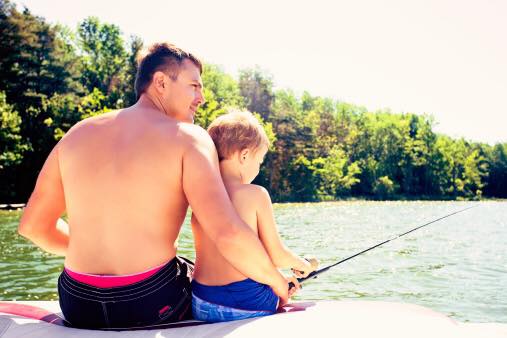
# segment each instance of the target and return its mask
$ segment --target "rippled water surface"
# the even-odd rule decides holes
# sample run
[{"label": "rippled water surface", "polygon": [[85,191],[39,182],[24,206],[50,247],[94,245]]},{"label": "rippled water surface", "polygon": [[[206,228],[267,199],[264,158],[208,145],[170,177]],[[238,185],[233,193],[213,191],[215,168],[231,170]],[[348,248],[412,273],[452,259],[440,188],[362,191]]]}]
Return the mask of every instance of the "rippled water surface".
[{"label": "rippled water surface", "polygon": [[[299,204],[282,204],[275,207],[276,220],[285,243],[297,253],[313,255],[320,259],[322,266],[328,265],[424,223],[472,205],[479,206],[430,225],[350,260],[323,274],[318,278],[304,284],[304,289],[295,299],[355,299],[405,302],[423,305],[444,313],[460,321],[483,322],[507,322],[507,202],[337,202],[333,203]],[[0,300],[56,300],[56,280],[62,268],[63,260],[40,251],[16,234],[16,228],[20,213],[15,211],[0,211]],[[191,234],[187,219],[180,241],[180,252],[193,258],[193,248]]]}]

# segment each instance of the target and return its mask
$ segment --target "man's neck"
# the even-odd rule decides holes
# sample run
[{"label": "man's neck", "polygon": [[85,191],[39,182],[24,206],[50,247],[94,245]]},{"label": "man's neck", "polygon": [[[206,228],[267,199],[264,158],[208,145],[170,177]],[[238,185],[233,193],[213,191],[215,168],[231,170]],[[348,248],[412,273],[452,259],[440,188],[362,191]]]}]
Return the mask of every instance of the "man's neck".
[{"label": "man's neck", "polygon": [[160,112],[160,113],[168,116],[170,115],[166,114],[165,110],[161,104],[158,100],[148,93],[142,93],[140,97],[136,103],[136,106],[147,109],[151,110],[155,110]]}]

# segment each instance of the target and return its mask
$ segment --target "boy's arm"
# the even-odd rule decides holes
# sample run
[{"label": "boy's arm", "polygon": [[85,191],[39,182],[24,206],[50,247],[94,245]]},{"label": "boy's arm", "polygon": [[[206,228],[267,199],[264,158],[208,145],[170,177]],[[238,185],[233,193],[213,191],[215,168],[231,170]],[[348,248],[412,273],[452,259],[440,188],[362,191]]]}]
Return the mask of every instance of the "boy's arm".
[{"label": "boy's arm", "polygon": [[67,224],[59,218],[65,210],[65,203],[63,187],[60,173],[58,155],[58,144],[52,151],[48,157],[39,175],[33,192],[23,212],[18,229],[18,233],[25,237],[47,252],[59,255],[65,255],[67,250],[69,238]]},{"label": "boy's arm", "polygon": [[203,130],[194,129],[193,141],[185,153],[183,159],[183,189],[191,207],[202,228],[215,244],[220,252],[235,268],[248,277],[261,283],[269,285],[280,298],[282,304],[286,302],[288,297],[288,286],[284,277],[273,265],[257,236],[250,228],[238,215],[229,198],[220,175],[218,159],[214,145],[208,134]]},{"label": "boy's arm", "polygon": [[280,268],[291,268],[308,273],[314,270],[309,262],[296,255],[284,245],[279,235],[274,216],[271,199],[267,190],[262,187],[257,186],[255,197],[259,236],[275,265]]}]

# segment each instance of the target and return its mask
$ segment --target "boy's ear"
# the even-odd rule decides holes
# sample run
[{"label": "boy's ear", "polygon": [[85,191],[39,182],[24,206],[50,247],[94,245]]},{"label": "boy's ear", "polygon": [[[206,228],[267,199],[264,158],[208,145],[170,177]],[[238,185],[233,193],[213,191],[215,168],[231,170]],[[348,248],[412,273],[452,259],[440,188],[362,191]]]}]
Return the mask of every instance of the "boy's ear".
[{"label": "boy's ear", "polygon": [[246,148],[244,149],[239,152],[239,157],[240,163],[243,163],[250,154],[250,152],[248,148]]}]

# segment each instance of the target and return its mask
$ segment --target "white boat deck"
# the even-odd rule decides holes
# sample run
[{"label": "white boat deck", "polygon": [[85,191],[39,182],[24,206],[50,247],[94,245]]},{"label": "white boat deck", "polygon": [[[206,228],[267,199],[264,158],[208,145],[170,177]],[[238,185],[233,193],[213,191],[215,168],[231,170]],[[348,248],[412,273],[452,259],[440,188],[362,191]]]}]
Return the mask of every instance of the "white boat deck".
[{"label": "white boat deck", "polygon": [[[320,337],[377,337],[402,338],[469,337],[492,338],[507,337],[507,324],[488,323],[482,324],[459,323],[442,314],[421,306],[399,303],[364,301],[320,301],[294,304],[306,304],[306,310],[278,314],[271,316],[231,322],[176,328],[129,331],[97,331],[68,328],[10,314],[0,313],[0,338],[21,337],[25,338],[92,337],[151,337],[156,338],[169,337],[253,337],[266,338],[275,336],[288,338],[297,337],[315,338]],[[61,312],[57,302],[18,302],[39,307],[55,313]]]}]

